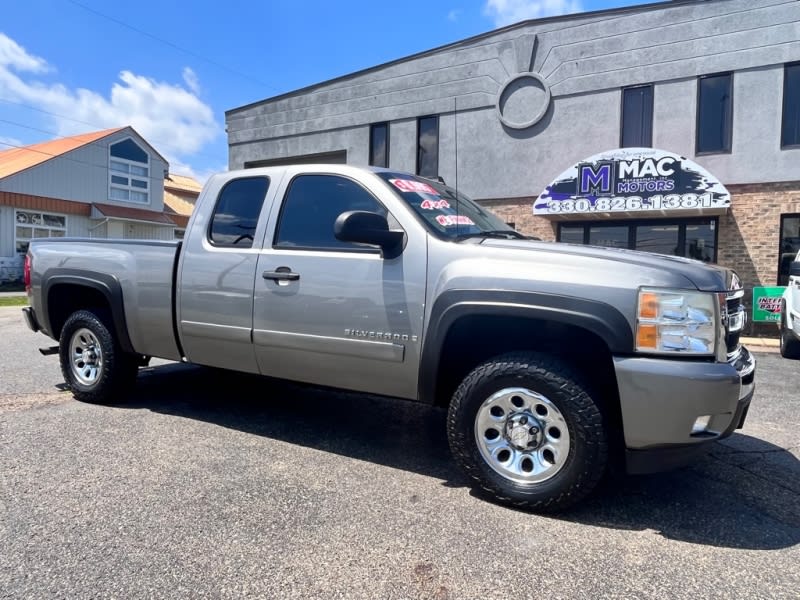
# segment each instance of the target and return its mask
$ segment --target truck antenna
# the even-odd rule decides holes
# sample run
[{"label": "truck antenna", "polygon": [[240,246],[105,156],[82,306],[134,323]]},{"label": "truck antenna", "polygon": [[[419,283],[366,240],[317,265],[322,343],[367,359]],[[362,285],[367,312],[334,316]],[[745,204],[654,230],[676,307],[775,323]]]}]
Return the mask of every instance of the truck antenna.
[{"label": "truck antenna", "polygon": [[459,206],[458,183],[458,141],[457,108],[457,97],[454,95],[454,134],[455,156],[455,182],[456,204],[456,227],[458,231]]}]

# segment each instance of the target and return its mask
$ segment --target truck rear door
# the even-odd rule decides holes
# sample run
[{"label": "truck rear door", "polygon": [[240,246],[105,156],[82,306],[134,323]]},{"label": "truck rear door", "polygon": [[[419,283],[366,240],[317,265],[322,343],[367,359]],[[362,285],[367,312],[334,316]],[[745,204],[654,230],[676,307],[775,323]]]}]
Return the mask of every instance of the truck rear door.
[{"label": "truck rear door", "polygon": [[[253,336],[258,364],[262,374],[320,384],[416,399],[425,294],[427,234],[406,210],[389,213],[393,195],[370,173],[345,175],[306,168],[286,175],[279,196],[284,200],[270,214],[267,235],[259,256],[255,285],[254,326]],[[379,248],[339,241],[334,237],[334,222],[340,214],[352,209],[387,214],[391,227],[404,229],[408,237],[404,252],[396,258],[384,259]]]},{"label": "truck rear door", "polygon": [[189,226],[178,271],[178,324],[184,353],[191,362],[235,370],[258,373],[252,341],[253,293],[260,243],[263,238],[274,191],[280,182],[274,176],[255,175],[231,179],[223,175],[209,181]]}]

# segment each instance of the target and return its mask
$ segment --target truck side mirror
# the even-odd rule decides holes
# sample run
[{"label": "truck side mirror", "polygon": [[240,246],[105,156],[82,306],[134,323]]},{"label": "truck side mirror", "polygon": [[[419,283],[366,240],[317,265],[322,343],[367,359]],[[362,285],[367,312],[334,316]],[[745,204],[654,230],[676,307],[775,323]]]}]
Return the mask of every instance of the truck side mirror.
[{"label": "truck side mirror", "polygon": [[402,252],[405,235],[403,231],[390,230],[387,219],[382,215],[375,213],[363,211],[348,211],[339,215],[334,224],[334,233],[336,238],[342,241],[375,245],[381,248],[383,258],[391,259],[399,256]]}]

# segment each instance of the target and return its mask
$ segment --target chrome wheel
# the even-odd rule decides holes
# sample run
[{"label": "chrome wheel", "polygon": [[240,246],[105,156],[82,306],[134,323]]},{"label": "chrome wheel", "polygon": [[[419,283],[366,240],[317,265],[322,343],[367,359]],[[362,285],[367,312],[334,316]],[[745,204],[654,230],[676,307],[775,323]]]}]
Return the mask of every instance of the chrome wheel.
[{"label": "chrome wheel", "polygon": [[553,477],[564,467],[570,451],[570,437],[566,421],[560,410],[546,397],[526,388],[504,388],[486,399],[479,408],[475,420],[474,432],[478,448],[482,457],[489,466],[503,477],[522,484],[540,483]]},{"label": "chrome wheel", "polygon": [[71,370],[73,374],[81,385],[92,386],[101,377],[103,366],[103,355],[99,341],[93,332],[86,328],[80,328],[73,333],[70,342]]}]

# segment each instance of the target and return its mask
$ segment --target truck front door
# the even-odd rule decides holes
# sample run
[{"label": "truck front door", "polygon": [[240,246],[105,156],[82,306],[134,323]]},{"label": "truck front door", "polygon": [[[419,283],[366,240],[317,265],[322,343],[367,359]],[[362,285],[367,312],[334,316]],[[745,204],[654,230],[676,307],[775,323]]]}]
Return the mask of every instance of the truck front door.
[{"label": "truck front door", "polygon": [[[259,258],[256,276],[253,337],[258,364],[263,374],[313,383],[416,399],[418,366],[422,339],[427,249],[425,232],[417,225],[396,221],[380,198],[391,193],[380,189],[380,182],[369,183],[338,174],[302,172],[287,178],[281,191],[284,199],[280,211],[273,211]],[[395,259],[384,259],[379,248],[336,240],[333,223],[340,214],[351,209],[386,214],[391,227],[404,229],[408,238],[403,253]],[[405,213],[397,217],[413,218]]]}]

